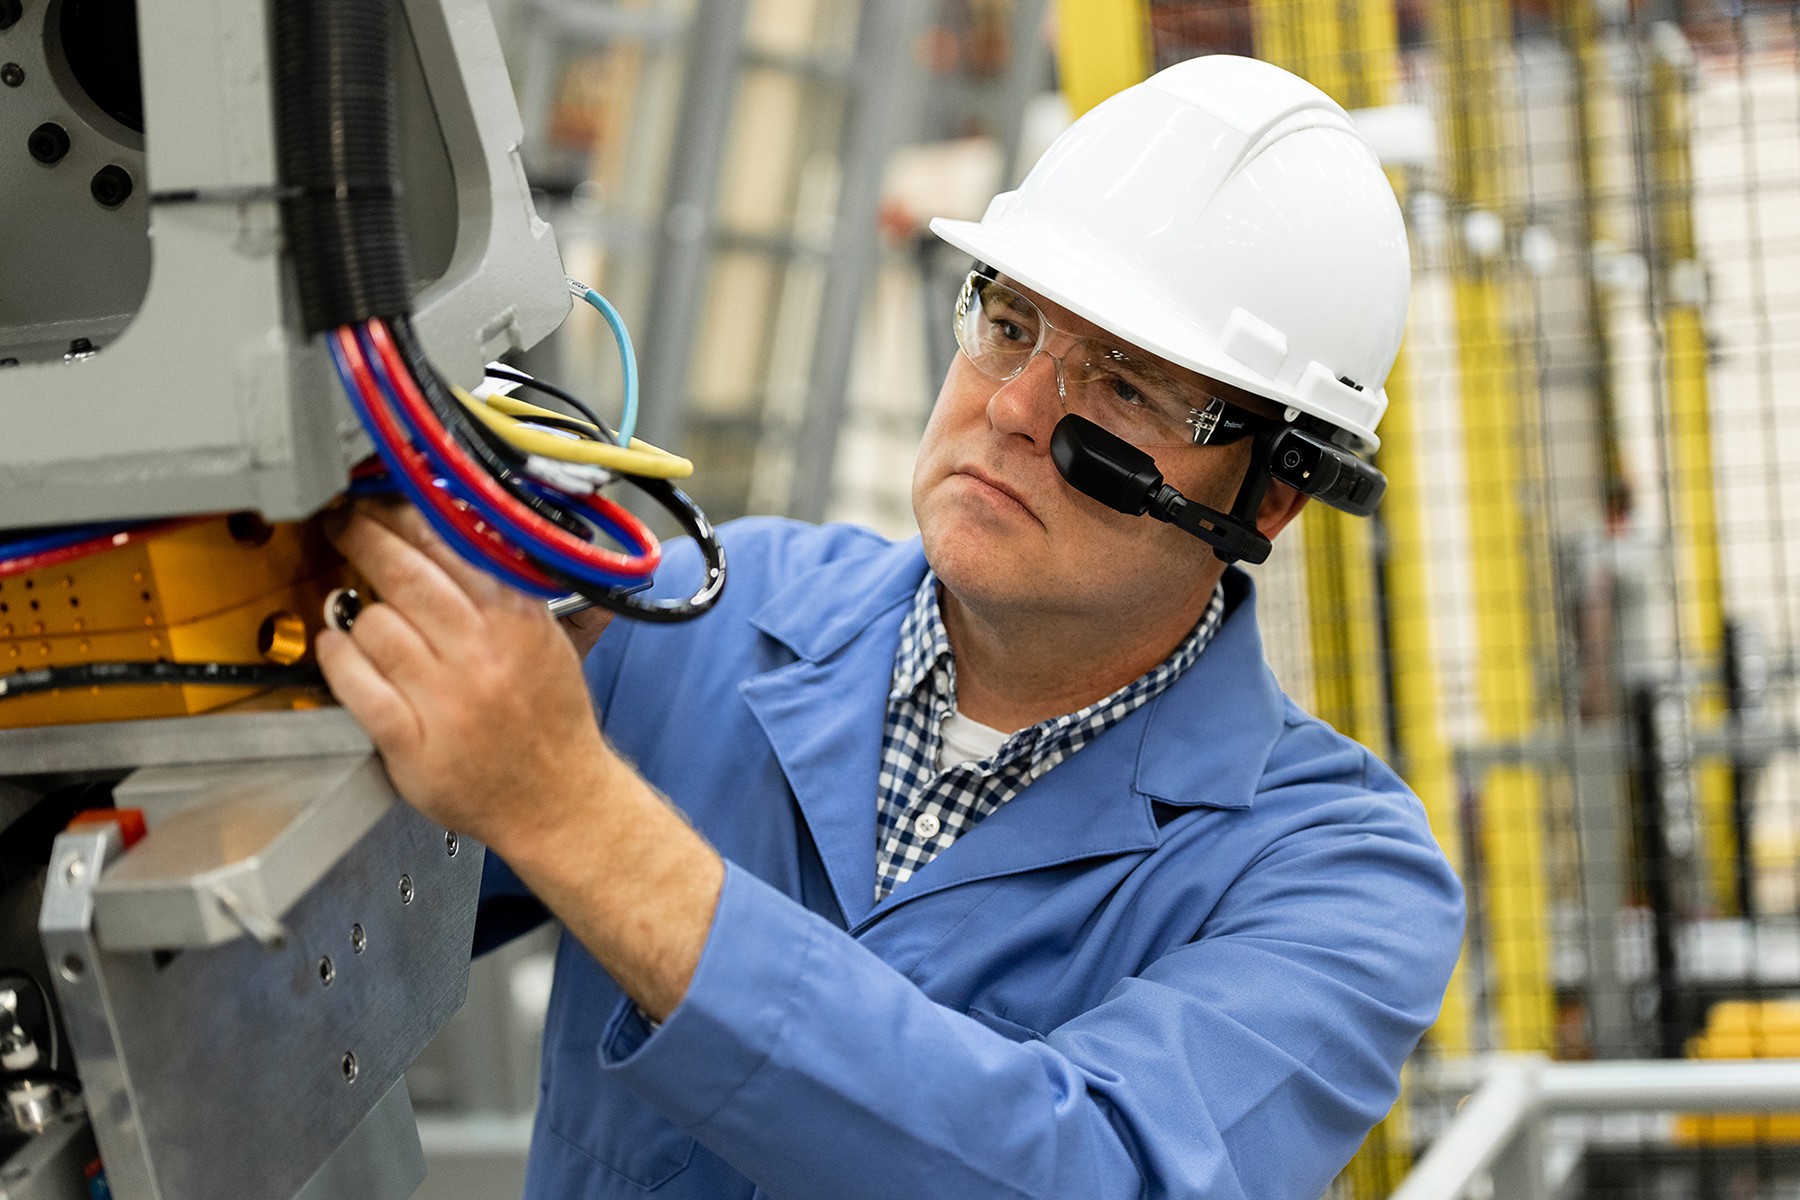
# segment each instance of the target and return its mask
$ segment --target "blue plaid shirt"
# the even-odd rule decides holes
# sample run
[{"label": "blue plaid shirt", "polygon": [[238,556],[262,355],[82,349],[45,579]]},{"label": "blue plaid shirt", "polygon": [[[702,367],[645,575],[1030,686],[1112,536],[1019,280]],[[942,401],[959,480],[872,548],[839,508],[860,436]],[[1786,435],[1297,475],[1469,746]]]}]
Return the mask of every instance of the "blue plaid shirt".
[{"label": "blue plaid shirt", "polygon": [[1222,621],[1225,601],[1222,586],[1216,588],[1200,621],[1166,660],[1142,676],[1095,703],[1012,734],[989,759],[937,768],[942,725],[956,709],[955,663],[938,604],[936,576],[928,570],[902,626],[888,702],[878,792],[876,899],[877,903],[981,820],[1130,713],[1159,695],[1197,660]]}]

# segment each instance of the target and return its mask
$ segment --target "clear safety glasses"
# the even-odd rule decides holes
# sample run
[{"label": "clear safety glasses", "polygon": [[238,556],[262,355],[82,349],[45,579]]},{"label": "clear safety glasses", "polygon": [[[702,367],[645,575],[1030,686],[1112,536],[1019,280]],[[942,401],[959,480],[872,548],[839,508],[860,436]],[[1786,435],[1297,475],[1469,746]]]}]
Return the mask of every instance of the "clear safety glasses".
[{"label": "clear safety glasses", "polygon": [[[1031,299],[997,280],[972,271],[965,280],[956,307],[956,335],[960,347],[975,367],[992,380],[1006,382],[1018,377],[1038,353],[1045,353],[1055,364],[1058,389],[1066,410],[1083,416],[1136,446],[1226,445],[1283,424],[1206,393],[1202,381],[1177,379],[1168,368],[1140,352],[1100,338],[1070,335],[1055,328]],[[1069,347],[1059,356],[1044,349],[1052,333],[1066,336]]]}]

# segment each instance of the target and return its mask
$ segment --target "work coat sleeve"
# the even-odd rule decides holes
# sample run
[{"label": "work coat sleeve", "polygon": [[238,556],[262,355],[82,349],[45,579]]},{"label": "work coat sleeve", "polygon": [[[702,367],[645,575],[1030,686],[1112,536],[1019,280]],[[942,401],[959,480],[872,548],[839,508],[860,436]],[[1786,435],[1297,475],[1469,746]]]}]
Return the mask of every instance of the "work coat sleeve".
[{"label": "work coat sleeve", "polygon": [[[600,1065],[778,1200],[944,1196],[967,1200],[1140,1197],[1314,1200],[1396,1098],[1399,1067],[1436,1013],[1461,934],[1461,892],[1416,816],[1342,788],[1319,801],[1317,823],[1297,822],[1245,868],[1190,942],[1116,985],[1101,1004],[1039,1038],[1017,1041],[936,1002],[847,934],[740,869],[729,868],[715,922],[689,993],[667,1021],[653,1033],[629,1005],[620,1006],[600,1041]],[[1364,825],[1341,820],[1366,808]]]}]

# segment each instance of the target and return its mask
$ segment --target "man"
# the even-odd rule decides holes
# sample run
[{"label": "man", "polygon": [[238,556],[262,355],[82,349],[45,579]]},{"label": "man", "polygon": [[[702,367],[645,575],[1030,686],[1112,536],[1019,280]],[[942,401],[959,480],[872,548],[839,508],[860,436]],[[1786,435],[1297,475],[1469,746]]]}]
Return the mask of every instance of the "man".
[{"label": "man", "polygon": [[[554,912],[566,925],[546,1031],[542,1098],[527,1187],[529,1197],[1316,1197],[1396,1097],[1398,1068],[1436,1012],[1460,941],[1461,896],[1413,798],[1373,757],[1287,702],[1263,663],[1250,582],[1184,530],[1105,509],[1064,485],[1048,454],[1053,427],[1071,411],[1143,446],[1184,496],[1278,536],[1304,498],[1268,476],[1265,433],[1293,424],[1369,449],[1406,302],[1406,245],[1391,190],[1340,108],[1291,75],[1246,59],[1185,63],[1095,109],[980,223],[937,227],[982,262],[957,303],[960,346],[923,440],[913,490],[922,540],[892,545],[860,529],[748,520],[729,530],[732,583],[717,611],[690,627],[610,627],[586,657],[586,678],[545,609],[460,562],[410,511],[366,512],[338,535],[383,595],[346,635],[321,637],[320,665],[380,748],[402,796],[492,848],[482,940],[490,942]],[[677,549],[665,570],[676,582],[695,560]]]}]

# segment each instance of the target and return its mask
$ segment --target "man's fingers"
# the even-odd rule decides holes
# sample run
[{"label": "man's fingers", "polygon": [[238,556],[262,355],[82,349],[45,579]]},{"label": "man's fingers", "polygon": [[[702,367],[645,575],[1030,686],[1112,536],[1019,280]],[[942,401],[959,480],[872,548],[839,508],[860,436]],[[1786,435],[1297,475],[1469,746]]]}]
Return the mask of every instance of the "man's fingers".
[{"label": "man's fingers", "polygon": [[453,644],[457,637],[477,635],[483,620],[476,599],[425,550],[367,512],[358,511],[332,539],[340,552],[363,572],[382,599],[396,605],[436,651],[440,647],[433,631],[442,631],[444,643]]},{"label": "man's fingers", "polygon": [[403,693],[421,688],[428,689],[436,686],[440,659],[423,633],[394,604],[378,603],[363,610],[357,617],[350,636],[352,641],[374,668]]},{"label": "man's fingers", "polygon": [[584,658],[616,615],[610,611],[598,606],[562,617],[560,623],[580,658]]},{"label": "man's fingers", "polygon": [[314,644],[320,668],[335,696],[352,714],[378,747],[384,751],[402,752],[420,743],[424,736],[424,722],[394,684],[379,671],[349,636],[334,630],[324,630]]},{"label": "man's fingers", "polygon": [[470,562],[441,538],[419,510],[408,503],[368,504],[360,506],[373,519],[390,529],[427,556],[480,605],[485,607],[517,601],[523,603],[527,598],[483,569]]}]

